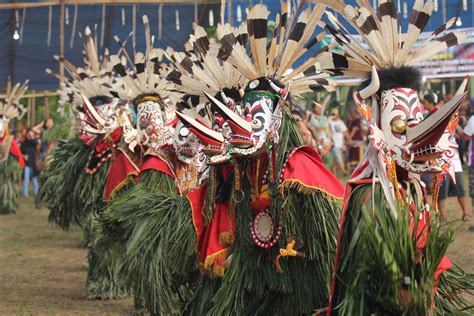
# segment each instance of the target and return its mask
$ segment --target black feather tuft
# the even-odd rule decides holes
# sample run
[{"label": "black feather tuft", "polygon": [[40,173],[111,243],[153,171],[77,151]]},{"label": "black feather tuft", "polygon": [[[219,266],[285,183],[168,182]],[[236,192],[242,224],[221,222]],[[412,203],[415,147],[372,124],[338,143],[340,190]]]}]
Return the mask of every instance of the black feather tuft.
[{"label": "black feather tuft", "polygon": [[[422,87],[422,75],[420,71],[413,67],[406,66],[397,68],[394,67],[386,69],[382,69],[378,71],[380,81],[380,85],[379,92],[396,88],[409,88],[418,91],[420,91]],[[359,88],[360,90],[366,87],[370,84],[370,77],[363,82]]]}]

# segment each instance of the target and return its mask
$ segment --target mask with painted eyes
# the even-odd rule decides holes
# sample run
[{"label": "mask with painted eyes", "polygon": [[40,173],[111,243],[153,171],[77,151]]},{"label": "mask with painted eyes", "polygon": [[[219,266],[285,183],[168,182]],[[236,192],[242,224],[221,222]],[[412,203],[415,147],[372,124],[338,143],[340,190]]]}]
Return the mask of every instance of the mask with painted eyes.
[{"label": "mask with painted eyes", "polygon": [[118,99],[114,99],[106,96],[99,96],[90,99],[91,103],[95,106],[94,107],[101,116],[107,121],[111,121],[113,120],[115,115],[116,115],[116,108],[118,104]]},{"label": "mask with painted eyes", "polygon": [[82,112],[78,112],[77,117],[78,122],[77,129],[79,133],[89,135],[102,134],[106,134],[112,131],[118,127],[118,124],[116,115],[116,111],[118,107],[118,100],[105,96],[99,96],[88,99],[83,95],[82,96],[84,103]]},{"label": "mask with painted eyes", "polygon": [[[378,152],[396,162],[397,166],[409,172],[416,173],[438,173],[443,171],[437,162],[447,151],[452,150],[448,135],[443,136],[451,119],[455,115],[466,96],[465,94],[456,96],[448,103],[435,112],[431,113],[426,119],[423,118],[422,107],[416,90],[411,88],[397,87],[383,90],[374,98],[374,102],[378,102],[380,112],[378,121],[374,120],[370,121],[371,139]],[[380,83],[377,71],[373,71],[371,83],[366,88],[354,94],[355,100],[362,110],[362,114],[369,120],[366,109],[367,105],[364,100],[369,96],[373,96],[380,87]],[[404,71],[413,72],[410,69]]]},{"label": "mask with painted eyes", "polygon": [[174,138],[173,147],[177,155],[180,160],[189,164],[196,156],[199,152],[200,143],[198,139],[183,122],[179,121],[178,122],[175,127],[174,132]]},{"label": "mask with painted eyes", "polygon": [[247,86],[243,98],[243,111],[242,115],[231,110],[223,104],[214,98],[208,95],[208,97],[219,113],[226,121],[230,128],[230,133],[229,142],[236,154],[244,156],[257,154],[265,149],[265,145],[270,134],[277,139],[278,131],[281,121],[281,114],[280,101],[286,98],[287,94],[287,89],[278,86],[268,78],[260,78],[250,82]]},{"label": "mask with painted eyes", "polygon": [[140,136],[140,143],[145,146],[152,147],[158,147],[163,145],[163,141],[166,136],[169,137],[167,129],[164,121],[162,107],[158,100],[149,100],[143,100],[137,104],[136,108],[137,110],[137,121],[136,126]]}]

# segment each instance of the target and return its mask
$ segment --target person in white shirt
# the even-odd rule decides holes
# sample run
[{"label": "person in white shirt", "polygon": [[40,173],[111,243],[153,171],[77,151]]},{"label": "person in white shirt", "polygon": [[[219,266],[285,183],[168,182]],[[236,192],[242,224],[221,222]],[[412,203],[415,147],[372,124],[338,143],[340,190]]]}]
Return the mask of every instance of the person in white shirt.
[{"label": "person in white shirt", "polygon": [[454,169],[455,175],[455,183],[448,174],[440,186],[438,198],[439,203],[440,215],[442,219],[446,219],[446,199],[450,196],[456,196],[461,207],[462,211],[462,220],[467,221],[470,217],[470,213],[468,210],[464,187],[463,182],[463,171],[461,162],[458,150],[455,150],[455,154],[451,160],[452,165]]},{"label": "person in white shirt", "polygon": [[[473,140],[474,136],[474,114],[469,119],[466,125],[463,130],[463,138],[465,141],[469,141],[468,150],[468,154],[467,163],[469,170],[469,194],[471,198],[471,210],[474,205],[474,161],[473,148],[474,144]],[[467,220],[472,216],[469,214],[464,217],[463,215],[463,220]]]},{"label": "person in white shirt", "polygon": [[[328,124],[331,132],[333,147],[331,151],[334,158],[336,162],[336,167],[338,167],[345,176],[347,173],[343,156],[344,146],[346,145],[351,146],[351,140],[347,127],[340,117],[338,109],[334,107],[331,111],[330,119]],[[346,144],[344,143],[346,139]],[[336,170],[333,171],[336,173]]]}]

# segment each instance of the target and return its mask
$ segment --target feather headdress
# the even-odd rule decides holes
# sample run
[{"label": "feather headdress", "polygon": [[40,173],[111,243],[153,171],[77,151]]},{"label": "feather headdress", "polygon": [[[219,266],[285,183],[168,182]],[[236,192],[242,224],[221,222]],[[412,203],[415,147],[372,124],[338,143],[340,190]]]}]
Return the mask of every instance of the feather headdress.
[{"label": "feather headdress", "polygon": [[357,1],[358,6],[347,5],[343,0],[313,0],[307,2],[323,2],[332,7],[346,19],[362,38],[367,47],[365,47],[350,34],[348,30],[331,12],[327,11],[326,15],[331,23],[326,25],[325,29],[333,35],[337,43],[344,47],[345,53],[333,53],[332,56],[325,54],[325,64],[331,64],[331,58],[336,73],[341,73],[364,76],[370,74],[372,64],[378,69],[398,68],[405,66],[413,66],[435,54],[445,50],[449,47],[458,45],[466,40],[466,34],[456,31],[445,33],[455,22],[456,18],[451,19],[439,27],[427,37],[417,44],[420,36],[428,22],[434,8],[433,0],[415,0],[407,30],[403,32],[393,0],[379,0],[378,14],[368,1]]},{"label": "feather headdress", "polygon": [[208,36],[204,28],[196,25],[194,29],[194,34],[191,34],[189,41],[185,44],[186,52],[174,52],[168,55],[175,68],[168,76],[168,79],[176,84],[176,89],[184,93],[199,96],[204,96],[203,90],[214,95],[226,88],[228,89],[233,88],[237,89],[239,85],[243,83],[244,79],[239,71],[234,68],[231,64],[221,61],[218,57],[220,52],[219,45],[211,40]]},{"label": "feather headdress", "polygon": [[100,58],[96,45],[96,41],[89,27],[86,27],[84,34],[82,35],[83,41],[83,45],[84,67],[77,67],[67,59],[61,56],[54,56],[65,68],[69,76],[63,76],[54,72],[50,69],[46,69],[47,73],[56,77],[60,80],[59,98],[59,104],[62,108],[66,103],[71,103],[76,107],[83,107],[82,93],[88,98],[100,96],[110,96],[109,89],[106,87],[115,85],[112,73],[109,69],[109,53],[107,49],[104,51],[104,55]]},{"label": "feather headdress", "polygon": [[164,54],[163,50],[159,49],[153,48],[154,37],[151,36],[148,17],[144,15],[143,20],[145,31],[146,50],[145,53],[137,52],[134,57],[134,65],[133,69],[127,70],[119,55],[110,55],[111,68],[114,73],[120,77],[121,84],[114,88],[110,91],[113,95],[121,99],[134,101],[142,96],[149,95],[153,95],[158,97],[163,100],[167,98],[172,94],[173,84],[166,80],[166,75],[170,70],[168,66],[162,62]]},{"label": "feather headdress", "polygon": [[23,96],[27,89],[28,79],[22,84],[17,83],[13,88],[7,87],[6,95],[0,99],[0,116],[8,120],[16,118],[19,119],[26,113],[26,109],[24,107],[19,101]]},{"label": "feather headdress", "polygon": [[250,81],[262,77],[267,77],[281,82],[285,84],[291,83],[292,93],[297,94],[307,92],[325,90],[329,91],[334,90],[335,83],[328,78],[329,74],[322,72],[324,67],[320,62],[320,55],[323,51],[327,51],[330,47],[317,51],[305,59],[302,64],[295,68],[295,64],[326,36],[324,31],[313,36],[327,6],[319,4],[314,7],[303,10],[301,6],[296,8],[291,20],[288,20],[287,4],[283,2],[281,15],[276,15],[275,28],[271,41],[267,46],[268,21],[269,11],[265,5],[257,5],[252,8],[249,13],[246,27],[248,31],[250,55],[246,47],[246,43],[239,39],[239,31],[245,28],[235,29],[228,25],[220,25],[217,29],[217,34],[222,47],[220,58],[230,63],[241,72],[244,77]]}]

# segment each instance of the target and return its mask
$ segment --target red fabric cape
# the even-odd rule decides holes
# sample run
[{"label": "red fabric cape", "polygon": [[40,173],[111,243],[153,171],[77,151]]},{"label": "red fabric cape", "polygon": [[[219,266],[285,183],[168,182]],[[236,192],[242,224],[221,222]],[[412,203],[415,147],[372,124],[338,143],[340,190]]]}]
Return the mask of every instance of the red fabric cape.
[{"label": "red fabric cape", "polygon": [[113,194],[126,184],[133,177],[137,176],[139,172],[138,168],[131,160],[126,153],[119,149],[115,158],[112,163],[108,172],[105,190],[105,199],[109,200]]},{"label": "red fabric cape", "polygon": [[317,151],[311,147],[306,146],[296,148],[290,152],[289,157],[283,169],[281,180],[282,180],[281,187],[295,187],[299,190],[304,192],[306,191],[311,192],[314,190],[323,192],[336,199],[342,199],[344,195],[344,187],[337,177],[325,167]]},{"label": "red fabric cape", "polygon": [[144,172],[142,171],[153,169],[159,171],[168,175],[174,179],[175,177],[174,172],[172,171],[167,163],[159,157],[151,155],[148,155],[140,170],[140,174]]},{"label": "red fabric cape", "polygon": [[[190,203],[197,240],[197,253],[200,266],[203,271],[213,276],[223,276],[225,268],[225,262],[227,258],[227,250],[234,240],[235,222],[235,214],[231,211],[229,203],[224,203],[216,201],[212,220],[207,225],[204,215],[205,200],[208,188],[208,183],[204,183],[200,188],[190,191],[187,196]],[[233,165],[229,164],[223,164],[219,170],[222,174],[224,178],[227,178],[233,170]]]},{"label": "red fabric cape", "polygon": [[25,162],[19,146],[15,139],[13,137],[10,149],[10,153],[17,158],[17,160],[19,164],[22,169],[25,167]]}]

